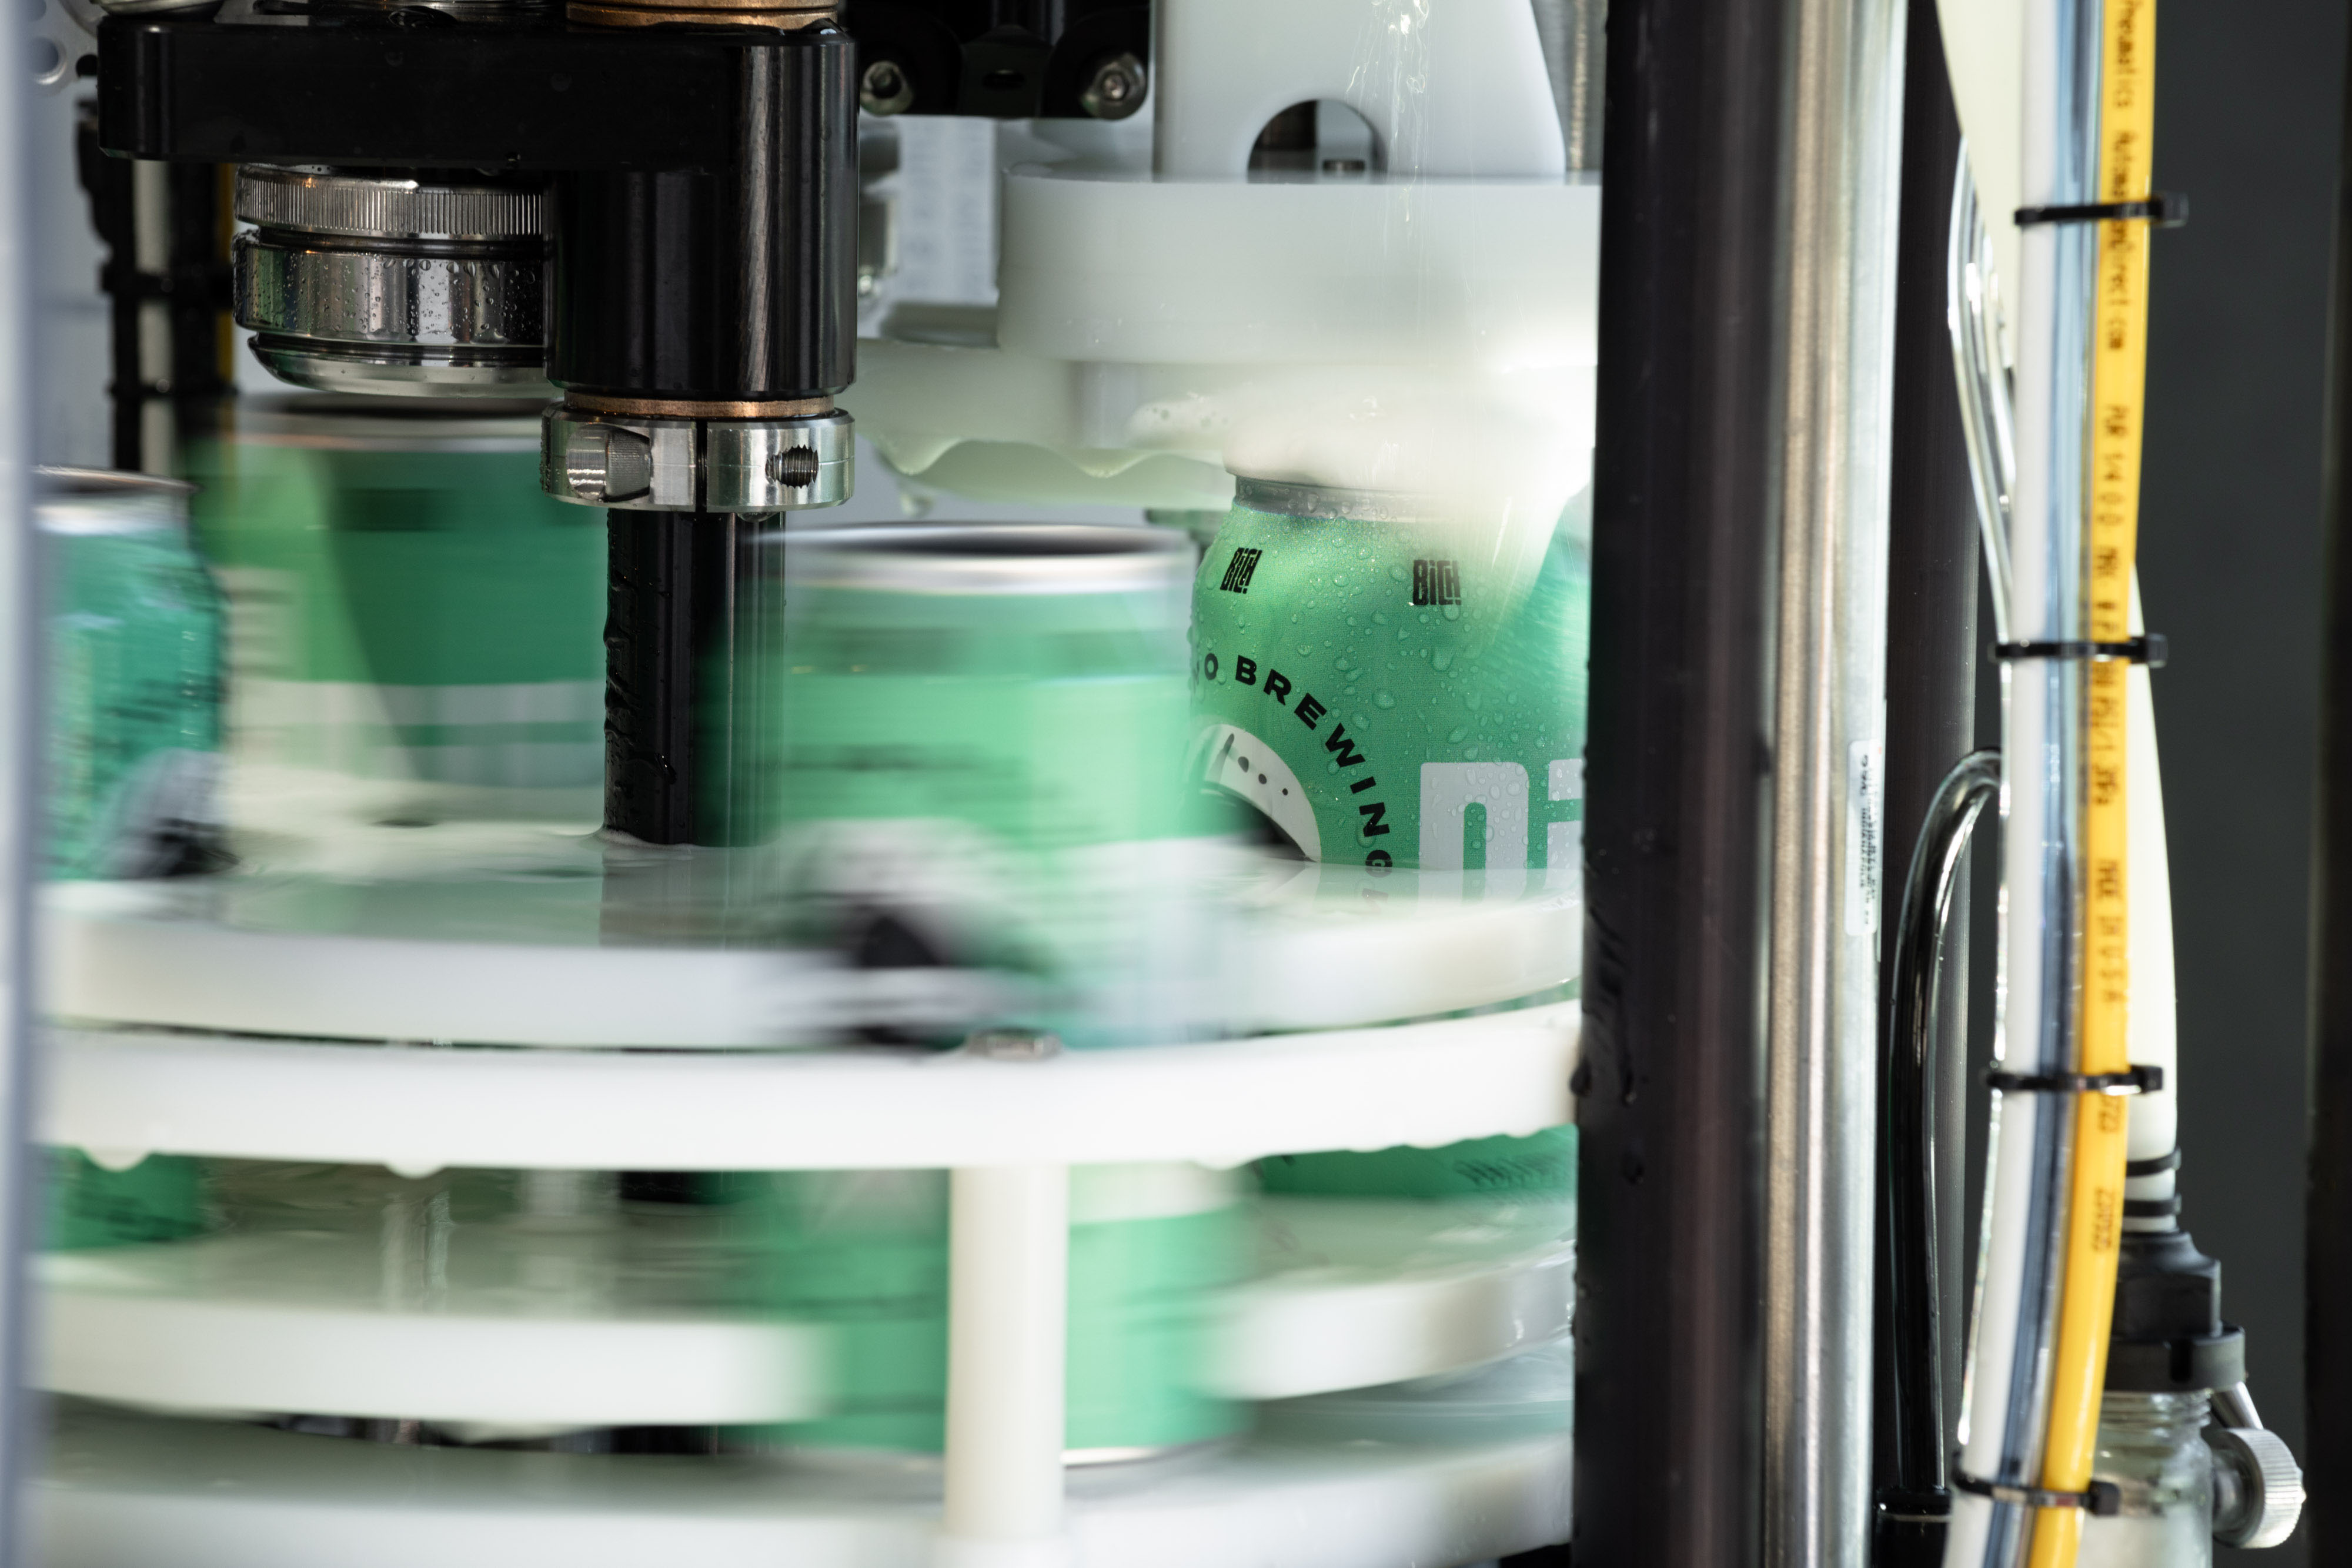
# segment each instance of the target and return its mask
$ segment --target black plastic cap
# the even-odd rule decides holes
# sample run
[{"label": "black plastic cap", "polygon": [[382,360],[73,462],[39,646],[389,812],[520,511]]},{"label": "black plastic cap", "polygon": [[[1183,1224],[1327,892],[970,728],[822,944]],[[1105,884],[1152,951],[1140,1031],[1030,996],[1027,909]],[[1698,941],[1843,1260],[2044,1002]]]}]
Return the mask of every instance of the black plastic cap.
[{"label": "black plastic cap", "polygon": [[2105,1384],[2107,1391],[2165,1393],[2231,1388],[2245,1380],[2244,1335],[2235,1325],[2225,1325],[2217,1334],[2162,1343],[2111,1341]]},{"label": "black plastic cap", "polygon": [[2198,1250],[2187,1231],[2177,1230],[2127,1233],[2123,1240],[2105,1384],[2109,1391],[2179,1392],[2231,1387],[2244,1380],[2243,1334],[2220,1320],[2221,1265]]},{"label": "black plastic cap", "polygon": [[2187,1231],[2126,1233],[2123,1239],[2111,1335],[2118,1342],[2158,1343],[2210,1336],[2220,1333],[2221,1264],[2199,1251]]}]

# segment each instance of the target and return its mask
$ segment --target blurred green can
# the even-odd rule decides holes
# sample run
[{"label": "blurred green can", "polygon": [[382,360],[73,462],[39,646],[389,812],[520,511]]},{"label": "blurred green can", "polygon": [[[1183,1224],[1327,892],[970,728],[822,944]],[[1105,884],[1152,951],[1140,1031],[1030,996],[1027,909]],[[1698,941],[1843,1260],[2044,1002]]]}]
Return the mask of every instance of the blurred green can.
[{"label": "blurred green can", "polygon": [[1428,1149],[1404,1146],[1366,1153],[1338,1151],[1271,1156],[1257,1163],[1263,1191],[1287,1196],[1391,1197],[1423,1199],[1482,1198],[1517,1201],[1573,1201],[1576,1190],[1577,1129],[1565,1124],[1526,1136],[1495,1135]]},{"label": "blurred green can", "polygon": [[197,535],[230,596],[232,746],[240,775],[278,793],[309,791],[366,810],[425,817],[516,816],[597,819],[603,764],[605,538],[601,516],[548,499],[537,485],[538,405],[322,397],[256,400],[200,463]]},{"label": "blurred green can", "polygon": [[198,1234],[207,1228],[204,1165],[194,1156],[151,1155],[122,1170],[100,1166],[79,1149],[48,1149],[44,1246],[52,1250],[82,1250],[173,1240]]},{"label": "blurred green can", "polygon": [[150,878],[209,870],[222,863],[215,796],[219,770],[222,616],[215,585],[191,547],[187,525],[188,485],[151,476],[70,469],[41,470],[36,511],[46,575],[48,672],[47,872],[55,879]]},{"label": "blurred green can", "polygon": [[1475,870],[1495,873],[1574,873],[1580,861],[1590,570],[1580,547],[1554,521],[1452,516],[1436,499],[1244,479],[1233,511],[1202,559],[1193,595],[1194,777],[1251,806],[1307,860],[1442,873]]},{"label": "blurred green can", "polygon": [[1002,997],[960,1023],[1054,1030],[1074,1047],[1170,1039],[1189,1013],[1200,928],[1184,888],[1192,821],[1182,769],[1187,722],[1183,641],[1192,549],[1183,536],[1155,528],[1023,526],[856,528],[787,535],[779,794],[786,866],[803,937],[836,946],[866,968],[988,970],[1007,982]]},{"label": "blurred green can", "polygon": [[[1230,1177],[1186,1165],[1126,1165],[1072,1168],[1066,1445],[1075,1458],[1122,1458],[1213,1439],[1238,1430],[1244,1412],[1213,1388],[1216,1316],[1223,1291],[1238,1283],[1246,1265],[1243,1215]],[[782,1174],[767,1200],[774,1286],[771,1308],[793,1320],[828,1324],[832,1333],[834,1414],[779,1430],[792,1445],[938,1451],[943,1443],[948,1338],[949,1183],[944,1171],[886,1171]]]}]

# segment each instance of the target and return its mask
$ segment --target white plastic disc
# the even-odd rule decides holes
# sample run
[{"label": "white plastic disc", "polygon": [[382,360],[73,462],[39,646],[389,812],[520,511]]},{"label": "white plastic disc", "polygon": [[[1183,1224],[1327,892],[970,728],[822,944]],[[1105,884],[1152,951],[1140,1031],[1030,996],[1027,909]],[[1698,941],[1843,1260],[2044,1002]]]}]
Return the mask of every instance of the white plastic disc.
[{"label": "white plastic disc", "polygon": [[155,1152],[383,1165],[408,1174],[451,1167],[667,1170],[896,1169],[1034,1163],[1104,1164],[1171,1159],[1229,1166],[1273,1153],[1438,1145],[1476,1136],[1529,1133],[1571,1121],[1580,1012],[1573,1002],[1470,1019],[1211,1043],[1068,1053],[1036,1062],[882,1051],[762,1053],[473,1050],[352,1045],[135,1030],[53,1030],[40,1141],[127,1156]]},{"label": "white plastic disc", "polygon": [[[316,1568],[327,1552],[337,1568],[510,1568],[557,1563],[567,1568],[638,1568],[670,1562],[715,1568],[929,1568],[937,1540],[937,1466],[593,1456],[400,1447],[65,1406],[58,1415],[47,1476],[31,1486],[37,1559],[52,1568]],[[1069,1488],[1068,1568],[1178,1568],[1266,1563],[1290,1568],[1372,1568],[1480,1562],[1564,1540],[1570,1531],[1570,1442],[1564,1435],[1443,1446],[1368,1443],[1271,1443],[1071,1473]]]},{"label": "white plastic disc", "polygon": [[[39,1264],[46,1311],[39,1385],[52,1392],[168,1408],[302,1413],[535,1427],[751,1425],[825,1415],[832,1346],[825,1329],[681,1301],[694,1281],[692,1235],[697,1215],[654,1225],[607,1218],[557,1228],[507,1222],[455,1227],[427,1281],[387,1267],[377,1230],[352,1216],[304,1228],[44,1256]],[[1216,1374],[1223,1393],[1239,1399],[1276,1398],[1400,1381],[1494,1360],[1566,1332],[1572,1302],[1572,1216],[1566,1206],[1270,1197],[1255,1210],[1262,1270],[1224,1312]]]}]

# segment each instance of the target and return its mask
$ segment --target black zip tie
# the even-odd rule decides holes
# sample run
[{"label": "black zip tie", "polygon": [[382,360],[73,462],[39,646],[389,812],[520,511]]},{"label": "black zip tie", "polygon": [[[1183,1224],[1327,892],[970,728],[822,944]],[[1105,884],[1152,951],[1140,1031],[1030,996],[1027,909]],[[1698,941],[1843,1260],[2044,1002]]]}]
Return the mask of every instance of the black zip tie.
[{"label": "black zip tie", "polygon": [[2152,1066],[2135,1066],[2123,1072],[2090,1074],[2072,1073],[2041,1074],[2018,1074],[1997,1071],[1987,1073],[1986,1082],[1989,1087],[1999,1092],[2093,1093],[2117,1096],[2158,1092],[2164,1085],[2163,1069]]},{"label": "black zip tie", "polygon": [[2147,1159],[2129,1161],[2126,1166],[2126,1178],[2137,1178],[2156,1176],[2179,1169],[2182,1162],[2181,1150],[2177,1146],[2166,1155]]},{"label": "black zip tie", "polygon": [[2177,193],[2157,193],[2147,200],[2095,204],[2028,206],[2016,209],[2013,220],[2021,226],[2053,224],[2075,224],[2127,221],[2147,221],[2160,227],[2179,227],[2189,220],[2188,197]]},{"label": "black zip tie", "polygon": [[1992,655],[1996,661],[2036,660],[2124,661],[2155,669],[2163,667],[2168,662],[2168,641],[2163,633],[2149,632],[2123,642],[2072,641],[2034,641],[1995,643]]},{"label": "black zip tie", "polygon": [[2114,1482],[2094,1479],[2086,1490],[2080,1492],[2063,1491],[1987,1481],[1969,1475],[1955,1467],[1951,1483],[1958,1490],[1987,1498],[1998,1503],[2033,1508],[2076,1508],[2098,1517],[2115,1517],[2120,1510],[2120,1488]]}]

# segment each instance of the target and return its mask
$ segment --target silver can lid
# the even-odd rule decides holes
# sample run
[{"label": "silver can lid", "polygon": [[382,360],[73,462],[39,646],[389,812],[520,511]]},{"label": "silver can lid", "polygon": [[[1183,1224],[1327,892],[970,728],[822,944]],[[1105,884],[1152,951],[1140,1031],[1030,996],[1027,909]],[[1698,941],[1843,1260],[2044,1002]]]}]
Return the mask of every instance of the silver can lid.
[{"label": "silver can lid", "polygon": [[197,487],[184,481],[134,473],[45,465],[35,470],[37,525],[42,532],[64,535],[121,535],[184,530],[187,525],[187,502]]},{"label": "silver can lid", "polygon": [[790,576],[803,586],[862,588],[914,593],[978,595],[1154,592],[1187,587],[1194,568],[1190,538],[1177,530],[1139,526],[1041,524],[940,524],[792,531],[780,536],[791,557]]},{"label": "silver can lid", "polygon": [[300,447],[332,451],[467,454],[539,453],[542,402],[536,400],[449,399],[402,399],[330,393],[239,398],[232,440],[239,445]]},{"label": "silver can lid", "polygon": [[536,185],[506,181],[418,178],[405,175],[362,173],[323,167],[243,164],[236,171],[234,208],[236,218],[264,226],[361,238],[473,241],[537,240],[543,235],[543,191]]},{"label": "silver can lid", "polygon": [[1315,520],[1340,520],[1369,523],[1412,523],[1442,520],[1453,512],[1444,497],[1419,493],[1378,491],[1297,482],[1237,476],[1234,506],[1258,512]]}]

